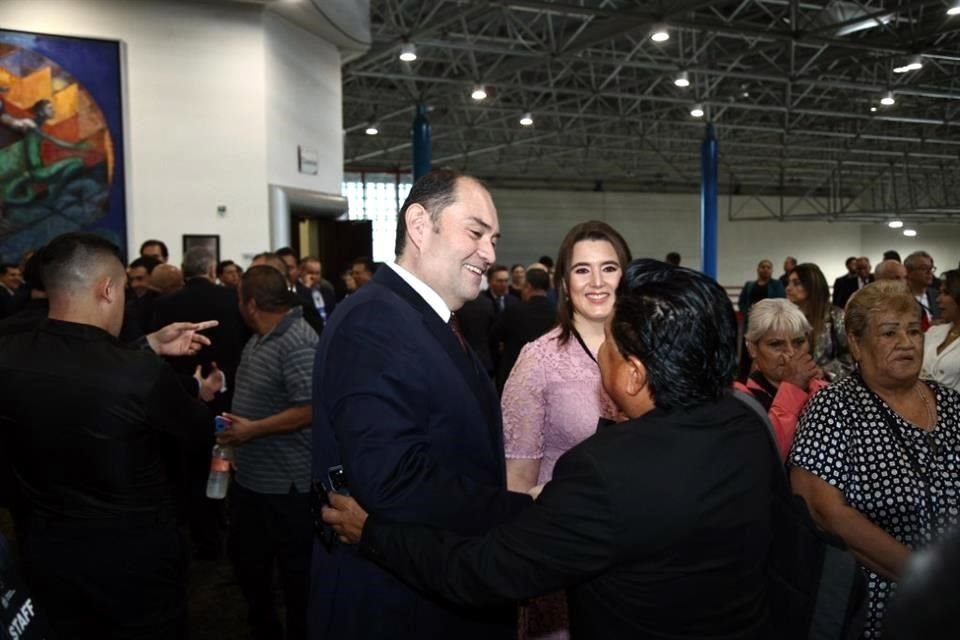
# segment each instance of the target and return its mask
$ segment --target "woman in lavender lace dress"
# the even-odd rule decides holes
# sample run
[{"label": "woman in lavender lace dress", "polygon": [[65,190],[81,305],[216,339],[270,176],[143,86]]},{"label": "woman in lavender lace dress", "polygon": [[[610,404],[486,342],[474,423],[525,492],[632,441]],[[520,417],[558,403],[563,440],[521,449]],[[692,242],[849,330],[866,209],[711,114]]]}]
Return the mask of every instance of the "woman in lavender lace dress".
[{"label": "woman in lavender lace dress", "polygon": [[[508,486],[509,490],[524,492],[550,481],[555,463],[560,456],[595,432],[599,418],[617,419],[619,412],[603,390],[596,355],[604,339],[604,324],[613,311],[616,292],[624,269],[631,259],[629,250],[621,235],[606,223],[592,220],[575,226],[567,234],[560,248],[554,277],[558,300],[558,326],[524,347],[504,387],[502,405]],[[521,623],[521,635],[530,638],[557,640],[568,638],[565,596],[560,593],[535,599],[525,611],[527,624]]]}]

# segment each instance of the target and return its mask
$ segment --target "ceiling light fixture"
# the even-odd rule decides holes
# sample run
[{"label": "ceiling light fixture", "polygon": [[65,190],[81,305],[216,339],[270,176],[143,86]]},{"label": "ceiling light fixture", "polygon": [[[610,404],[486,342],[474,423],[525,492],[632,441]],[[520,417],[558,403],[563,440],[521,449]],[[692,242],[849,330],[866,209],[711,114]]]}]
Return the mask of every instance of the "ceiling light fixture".
[{"label": "ceiling light fixture", "polygon": [[899,220],[892,220],[887,223],[888,227],[892,229],[898,229],[903,227],[904,225],[903,221]]},{"label": "ceiling light fixture", "polygon": [[400,60],[406,62],[414,62],[417,58],[416,49],[414,43],[407,42],[402,45],[401,50],[399,57]]},{"label": "ceiling light fixture", "polygon": [[690,115],[695,118],[700,118],[704,117],[705,113],[703,105],[699,104],[695,104],[690,111]]},{"label": "ceiling light fixture", "polygon": [[880,103],[885,106],[891,106],[895,104],[895,100],[894,95],[892,91],[887,91],[881,99]]},{"label": "ceiling light fixture", "polygon": [[366,135],[374,136],[372,135],[378,135],[379,129],[377,123],[370,123],[365,130]]},{"label": "ceiling light fixture", "polygon": [[676,77],[674,81],[675,86],[682,88],[690,87],[689,75],[687,71],[681,71]]},{"label": "ceiling light fixture", "polygon": [[893,72],[900,74],[922,69],[923,67],[923,60],[921,54],[916,54],[907,59],[906,63],[901,66],[894,67]]},{"label": "ceiling light fixture", "polygon": [[959,0],[953,6],[947,9],[947,15],[951,16],[960,15],[960,0]]},{"label": "ceiling light fixture", "polygon": [[904,229],[902,233],[903,233],[904,236],[909,237],[916,237],[917,235],[917,231],[913,229]]},{"label": "ceiling light fixture", "polygon": [[480,101],[484,100],[487,96],[484,85],[476,85],[473,90],[471,94],[471,98],[476,101]]},{"label": "ceiling light fixture", "polygon": [[519,122],[523,126],[528,127],[533,125],[533,119],[531,113],[527,112],[521,118]]},{"label": "ceiling light fixture", "polygon": [[869,110],[871,113],[875,113],[878,110],[876,106],[870,106]]},{"label": "ceiling light fixture", "polygon": [[665,26],[661,25],[657,25],[653,30],[650,37],[652,41],[660,43],[668,41],[670,39],[670,35]]}]

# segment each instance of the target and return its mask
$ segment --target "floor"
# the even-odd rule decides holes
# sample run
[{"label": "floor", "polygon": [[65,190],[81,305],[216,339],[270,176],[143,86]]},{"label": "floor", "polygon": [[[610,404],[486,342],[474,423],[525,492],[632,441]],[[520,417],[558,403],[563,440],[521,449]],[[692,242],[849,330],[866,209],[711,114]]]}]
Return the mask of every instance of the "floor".
[{"label": "floor", "polygon": [[[194,560],[191,565],[189,585],[190,631],[189,640],[253,640],[246,622],[246,608],[229,564],[225,559],[217,561]],[[7,512],[0,508],[0,532],[9,539],[13,539],[12,526]]]}]

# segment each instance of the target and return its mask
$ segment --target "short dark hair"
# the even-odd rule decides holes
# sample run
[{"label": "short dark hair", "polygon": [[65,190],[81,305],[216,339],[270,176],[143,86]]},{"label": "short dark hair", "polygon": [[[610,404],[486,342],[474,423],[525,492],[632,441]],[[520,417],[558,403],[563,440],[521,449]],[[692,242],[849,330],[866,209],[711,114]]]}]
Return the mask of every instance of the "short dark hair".
[{"label": "short dark hair", "polygon": [[550,283],[549,274],[546,270],[534,267],[526,271],[526,282],[533,290],[547,292],[550,287]]},{"label": "short dark hair", "polygon": [[130,263],[129,268],[145,268],[149,275],[157,265],[162,264],[155,257],[147,255],[149,256],[141,256],[137,258]]},{"label": "short dark hair", "polygon": [[252,262],[264,261],[269,266],[280,271],[285,277],[287,273],[285,264],[280,256],[273,252],[262,252],[257,254],[252,258]]},{"label": "short dark hair", "polygon": [[286,256],[294,257],[295,262],[299,263],[299,257],[295,251],[290,247],[281,247],[274,252],[282,258]]},{"label": "short dark hair", "polygon": [[169,258],[169,254],[168,249],[165,243],[157,239],[148,239],[141,244],[140,249],[140,254],[142,255],[144,250],[148,247],[153,245],[157,245],[160,249],[161,254],[165,261]]},{"label": "short dark hair", "polygon": [[15,263],[2,263],[0,266],[0,275],[5,274],[12,269],[20,269],[19,265]]},{"label": "short dark hair", "polygon": [[492,280],[493,275],[501,271],[505,271],[509,273],[509,270],[507,266],[502,264],[495,264],[488,268],[487,274],[487,278],[488,282]]},{"label": "short dark hair", "polygon": [[40,251],[40,277],[47,291],[52,293],[62,290],[68,290],[81,285],[88,284],[90,277],[94,275],[92,267],[105,261],[115,261],[119,269],[123,269],[123,258],[119,248],[107,239],[92,233],[75,232],[61,235],[54,239]]},{"label": "short dark hair", "polygon": [[518,267],[523,268],[525,269],[524,265],[519,263],[517,263],[512,265],[509,269],[511,273]]},{"label": "short dark hair", "polygon": [[438,225],[441,212],[456,201],[456,187],[459,179],[468,177],[453,169],[434,169],[416,181],[403,204],[398,214],[395,247],[395,254],[398,258],[404,251],[406,244],[407,225],[405,215],[410,206],[417,204],[421,205],[429,214],[432,225],[436,229]]},{"label": "short dark hair", "polygon": [[611,333],[617,348],[624,357],[634,356],[642,362],[647,371],[647,383],[657,407],[668,411],[679,407],[718,400],[733,384],[736,369],[737,341],[736,316],[726,291],[714,280],[699,272],[650,259],[640,259],[630,263],[621,282],[611,325]]},{"label": "short dark hair", "polygon": [[239,271],[239,267],[234,261],[227,259],[229,260],[224,260],[218,263],[216,270],[216,276],[221,277],[225,269],[231,266],[237,266]]},{"label": "short dark hair", "polygon": [[181,266],[184,278],[187,279],[200,276],[206,276],[209,272],[210,268],[216,265],[216,258],[213,252],[206,248],[202,247],[193,247],[186,252],[183,257]]},{"label": "short dark hair", "polygon": [[898,262],[902,262],[901,257],[898,251],[894,250],[888,250],[883,253],[883,260],[894,260]]},{"label": "short dark hair", "polygon": [[44,247],[32,253],[24,264],[22,272],[24,279],[31,288],[33,290],[44,292],[46,291],[42,276],[42,253]]},{"label": "short dark hair", "polygon": [[538,260],[539,263],[544,265],[548,270],[553,268],[555,263],[551,257],[547,255],[542,255]]},{"label": "short dark hair", "polygon": [[666,253],[665,261],[669,264],[676,266],[680,266],[681,262],[681,255],[677,252],[673,252]]},{"label": "short dark hair", "polygon": [[625,270],[631,259],[630,250],[622,236],[607,223],[600,221],[588,221],[574,226],[566,235],[561,244],[554,276],[555,287],[558,293],[557,316],[561,331],[559,338],[560,344],[565,344],[572,335],[574,327],[573,321],[574,309],[567,295],[569,274],[574,248],[577,243],[585,240],[606,241],[612,245],[620,263],[621,270]]},{"label": "short dark hair", "polygon": [[376,272],[377,267],[376,263],[369,258],[370,257],[362,256],[354,259],[351,263],[351,267],[355,265],[362,265],[364,269],[372,274]]},{"label": "short dark hair", "polygon": [[858,258],[855,256],[849,256],[845,261],[845,266],[848,270],[850,267],[851,262],[856,262]]},{"label": "short dark hair", "polygon": [[288,310],[300,304],[298,299],[288,290],[286,276],[275,268],[267,265],[258,265],[250,268],[242,275],[240,286],[240,299],[243,304],[253,299],[259,309],[269,312],[279,312]]}]

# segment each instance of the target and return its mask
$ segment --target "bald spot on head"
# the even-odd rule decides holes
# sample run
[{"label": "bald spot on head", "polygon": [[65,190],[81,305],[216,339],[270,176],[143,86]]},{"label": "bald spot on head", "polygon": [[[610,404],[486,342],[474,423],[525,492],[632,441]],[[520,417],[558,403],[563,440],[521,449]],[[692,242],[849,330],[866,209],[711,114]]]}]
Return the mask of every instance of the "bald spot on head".
[{"label": "bald spot on head", "polygon": [[900,262],[890,259],[881,262],[876,266],[875,273],[876,280],[893,280],[903,282],[906,280],[906,268]]}]

